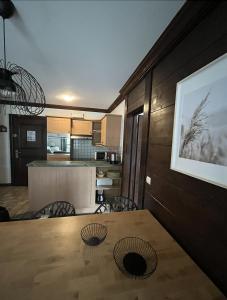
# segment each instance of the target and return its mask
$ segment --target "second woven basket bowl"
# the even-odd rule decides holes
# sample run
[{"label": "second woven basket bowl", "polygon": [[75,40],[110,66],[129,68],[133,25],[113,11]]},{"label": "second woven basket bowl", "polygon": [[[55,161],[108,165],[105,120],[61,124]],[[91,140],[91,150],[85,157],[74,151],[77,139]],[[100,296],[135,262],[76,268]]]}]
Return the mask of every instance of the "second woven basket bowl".
[{"label": "second woven basket bowl", "polygon": [[155,251],[150,244],[150,243],[139,238],[135,237],[127,237],[120,240],[116,243],[113,251],[113,255],[116,263],[118,267],[122,273],[129,277],[144,279],[148,277],[155,271],[157,264],[157,256]]}]

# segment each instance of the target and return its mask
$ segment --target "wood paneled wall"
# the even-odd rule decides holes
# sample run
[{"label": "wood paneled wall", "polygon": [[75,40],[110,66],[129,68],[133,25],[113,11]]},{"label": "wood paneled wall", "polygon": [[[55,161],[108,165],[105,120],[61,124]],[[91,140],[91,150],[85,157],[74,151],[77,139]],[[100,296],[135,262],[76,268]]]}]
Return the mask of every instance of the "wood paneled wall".
[{"label": "wood paneled wall", "polygon": [[144,105],[145,91],[145,78],[138,83],[138,84],[129,94],[127,100],[127,112],[128,114],[131,113]]},{"label": "wood paneled wall", "polygon": [[151,185],[145,184],[145,205],[173,235],[222,290],[227,293],[227,201],[227,190],[177,172],[170,170],[171,150],[176,84],[185,77],[207,64],[227,51],[227,1],[224,1],[197,24],[193,30],[179,42],[172,51],[160,61],[152,71],[152,89],[148,154],[146,174],[151,177]]}]

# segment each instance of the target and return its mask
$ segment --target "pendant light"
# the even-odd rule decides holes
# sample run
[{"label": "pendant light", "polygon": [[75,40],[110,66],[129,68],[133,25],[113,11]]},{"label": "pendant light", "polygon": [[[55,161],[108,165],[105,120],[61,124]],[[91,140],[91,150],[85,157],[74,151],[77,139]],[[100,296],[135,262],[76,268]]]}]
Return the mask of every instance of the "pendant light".
[{"label": "pendant light", "polygon": [[3,59],[0,60],[0,106],[9,105],[17,109],[20,114],[33,115],[38,115],[43,112],[46,104],[45,96],[43,90],[38,82],[28,71],[21,67],[13,63],[7,62],[6,57],[6,45],[5,24],[5,20],[11,17],[15,11],[15,8],[11,0],[0,0],[0,15],[3,21]]}]

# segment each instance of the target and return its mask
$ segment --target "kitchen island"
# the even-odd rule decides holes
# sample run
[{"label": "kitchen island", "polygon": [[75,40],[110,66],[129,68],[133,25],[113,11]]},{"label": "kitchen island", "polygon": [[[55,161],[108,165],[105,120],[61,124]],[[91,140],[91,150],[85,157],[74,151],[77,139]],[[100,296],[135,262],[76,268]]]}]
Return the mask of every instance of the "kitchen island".
[{"label": "kitchen island", "polygon": [[109,170],[110,169],[119,169],[121,165],[112,165],[104,161],[34,161],[28,164],[28,179],[29,199],[30,211],[37,211],[49,203],[57,201],[67,201],[73,204],[77,213],[89,213],[94,212],[97,207],[95,203],[96,193],[96,172],[97,168]]}]

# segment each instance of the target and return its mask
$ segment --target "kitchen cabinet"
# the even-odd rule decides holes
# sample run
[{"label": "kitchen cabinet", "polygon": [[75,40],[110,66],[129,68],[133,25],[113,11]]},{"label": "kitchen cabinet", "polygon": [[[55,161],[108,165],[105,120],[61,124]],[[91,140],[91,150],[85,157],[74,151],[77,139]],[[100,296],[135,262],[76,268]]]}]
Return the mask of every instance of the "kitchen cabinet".
[{"label": "kitchen cabinet", "polygon": [[103,146],[112,147],[119,147],[120,143],[121,127],[121,121],[122,117],[118,115],[106,115],[101,121],[101,143]]},{"label": "kitchen cabinet", "polygon": [[101,144],[101,121],[93,121],[92,124],[92,144],[94,145]]},{"label": "kitchen cabinet", "polygon": [[72,126],[71,133],[74,135],[92,135],[92,121],[86,120],[79,120],[75,119],[73,120],[72,121]]},{"label": "kitchen cabinet", "polygon": [[71,119],[69,118],[50,117],[47,117],[47,132],[50,133],[70,133],[71,131]]}]

